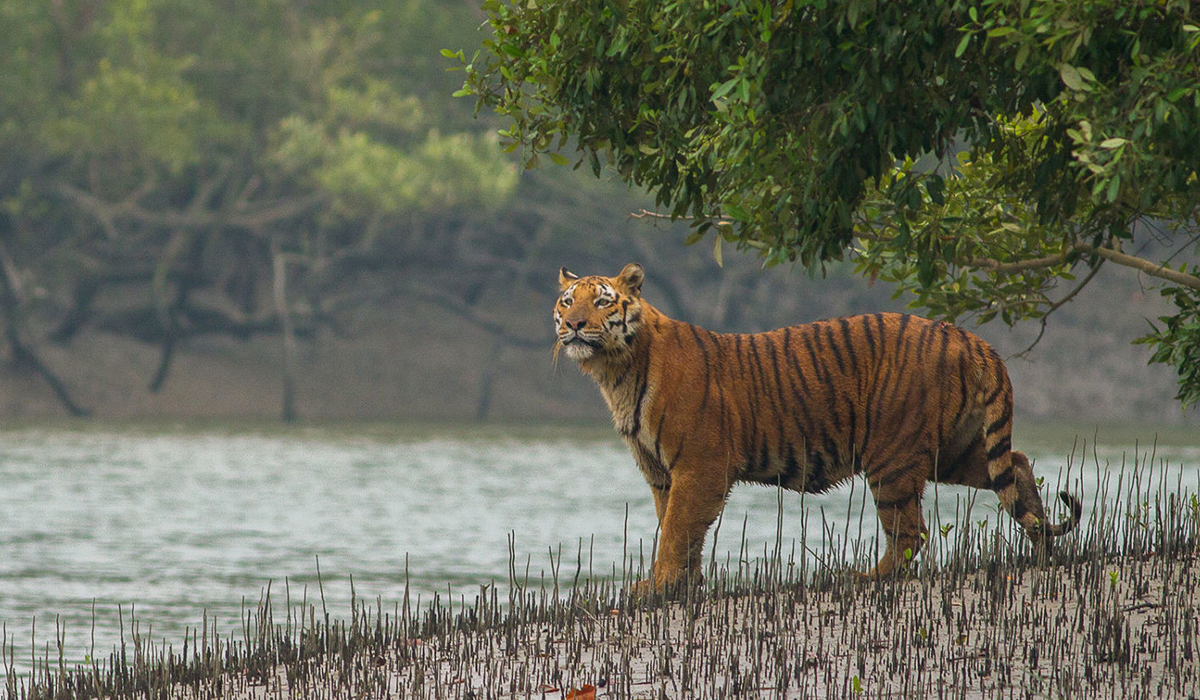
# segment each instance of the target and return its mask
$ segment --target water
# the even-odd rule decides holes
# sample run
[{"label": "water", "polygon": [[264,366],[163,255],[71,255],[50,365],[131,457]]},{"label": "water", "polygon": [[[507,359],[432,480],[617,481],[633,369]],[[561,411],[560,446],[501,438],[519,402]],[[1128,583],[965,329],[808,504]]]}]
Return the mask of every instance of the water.
[{"label": "water", "polygon": [[[33,655],[57,660],[57,639],[68,663],[107,656],[125,634],[181,646],[186,631],[214,618],[223,635],[241,632],[240,618],[271,584],[273,599],[324,605],[334,617],[349,618],[351,593],[391,610],[403,601],[472,601],[483,585],[507,589],[509,567],[538,585],[558,566],[565,585],[579,569],[584,577],[620,579],[648,563],[656,522],[649,494],[625,447],[608,432],[588,428],[375,430],[162,431],[143,428],[43,428],[0,430],[0,623],[17,673],[28,672]],[[734,490],[712,553],[720,563],[753,562],[780,548],[785,558],[841,555],[843,543],[857,543],[866,559],[875,558],[876,520],[861,480],[817,497],[745,485]],[[1101,447],[1072,450],[1073,434],[1042,430],[1017,441],[1047,479],[1045,493],[1063,483],[1084,496],[1086,519],[1103,491],[1114,499],[1116,468],[1134,458],[1134,442],[1123,437]],[[939,488],[925,499],[931,531],[946,523],[967,527],[984,520],[1012,529],[1009,520],[997,516],[995,496],[958,488]],[[1200,436],[1187,435],[1173,443],[1153,445],[1152,431],[1137,448],[1143,458],[1155,449],[1156,481],[1200,491]],[[783,506],[782,538],[777,538],[779,504]]]}]

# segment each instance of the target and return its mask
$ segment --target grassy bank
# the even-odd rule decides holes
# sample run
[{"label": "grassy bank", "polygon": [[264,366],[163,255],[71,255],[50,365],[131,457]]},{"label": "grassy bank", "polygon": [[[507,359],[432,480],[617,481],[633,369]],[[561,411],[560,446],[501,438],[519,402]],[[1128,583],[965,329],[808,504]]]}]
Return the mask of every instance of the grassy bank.
[{"label": "grassy bank", "polygon": [[705,585],[676,602],[631,602],[621,594],[628,581],[617,578],[586,580],[586,555],[563,562],[545,579],[531,580],[513,563],[507,595],[490,588],[414,606],[355,600],[346,615],[327,610],[322,597],[297,601],[289,589],[264,591],[258,605],[245,611],[239,635],[221,638],[207,622],[176,644],[153,643],[134,628],[109,657],[69,667],[54,640],[40,643],[33,675],[17,676],[11,642],[5,656],[7,700],[105,698],[519,698],[922,697],[1191,698],[1200,694],[1200,500],[1168,465],[1126,464],[1111,486],[1120,498],[1083,493],[1085,500],[1119,507],[1095,506],[1079,532],[1063,540],[1049,561],[1035,561],[1012,526],[986,532],[962,523],[952,539],[935,530],[909,577],[869,584],[856,582],[848,568],[863,566],[874,554],[854,549],[855,540],[812,558],[779,551],[755,562],[711,562]]}]

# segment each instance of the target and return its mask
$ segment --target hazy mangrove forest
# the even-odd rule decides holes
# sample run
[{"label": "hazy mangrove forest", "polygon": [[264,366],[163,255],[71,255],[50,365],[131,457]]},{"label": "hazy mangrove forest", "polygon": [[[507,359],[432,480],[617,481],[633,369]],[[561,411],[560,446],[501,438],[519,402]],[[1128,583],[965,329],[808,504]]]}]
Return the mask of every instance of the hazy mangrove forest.
[{"label": "hazy mangrove forest", "polygon": [[[861,194],[856,236],[804,241],[805,220],[790,209],[800,238],[779,238],[787,219],[759,220],[772,204],[746,191],[722,202],[672,199],[653,175],[665,143],[618,143],[599,133],[556,132],[553,142],[516,132],[502,84],[518,85],[534,71],[575,70],[587,41],[624,22],[623,36],[596,59],[593,90],[609,90],[614,110],[643,102],[661,112],[658,134],[676,126],[650,96],[673,94],[680,114],[708,115],[740,155],[745,104],[767,115],[750,68],[734,70],[720,46],[745,39],[750,6],[735,3],[710,26],[711,71],[687,82],[675,76],[681,57],[646,79],[613,71],[647,54],[664,19],[580,13],[575,17],[455,1],[167,2],[160,0],[5,0],[0,5],[0,284],[0,414],[14,419],[54,416],[478,419],[598,418],[604,408],[572,368],[551,366],[549,312],[558,267],[611,274],[632,259],[647,266],[647,294],[667,312],[719,330],[756,330],[855,311],[902,308],[909,300],[963,323],[998,316],[980,331],[1009,355],[1021,412],[1070,420],[1188,421],[1176,400],[1194,323],[1193,288],[1111,260],[1111,248],[1194,275],[1195,228],[1178,213],[1194,213],[1195,173],[1179,182],[1151,179],[1167,195],[1123,210],[1106,202],[1133,203],[1134,176],[1104,169],[1134,162],[1135,137],[1096,133],[1093,158],[1107,180],[1094,203],[1062,172],[1047,182],[1077,203],[1049,219],[995,193],[1000,219],[980,210],[941,211],[939,221],[993,222],[1000,234],[970,248],[971,236],[932,228],[932,204],[980,200],[982,181],[1009,166],[966,152],[944,130],[891,148],[915,120],[888,101],[870,118],[852,110],[832,127],[897,157],[927,152],[948,166],[931,179],[868,167],[839,197]],[[1130,59],[1099,52],[1119,18],[1102,2],[1086,35],[1048,17],[953,15],[966,28],[929,33],[927,50],[940,70],[954,59],[986,61],[987,71],[1023,55],[1022,73],[1059,130],[1058,101],[1093,99],[1106,83],[1128,92],[1128,74],[1195,51],[1196,31],[1177,4],[1138,10],[1143,39]],[[870,36],[898,20],[889,13],[863,14],[850,3],[774,17],[756,40],[770,47],[808,26],[824,37]],[[1194,64],[1157,75],[1174,112],[1143,115],[1168,140],[1196,133]],[[1193,167],[1196,148],[1175,147],[1164,162],[1166,141],[1137,150],[1138,174]],[[730,160],[727,173],[775,181],[788,165],[761,158],[753,166]],[[1052,47],[1022,43],[1038,21],[1066,34]],[[962,134],[982,143],[1017,138],[1008,127]],[[709,14],[707,7],[679,20],[680,42]],[[712,153],[688,151],[678,153],[710,168]],[[1065,239],[1053,221],[1087,224]],[[1152,330],[1168,344],[1130,345]],[[708,92],[697,103],[666,88]],[[1068,57],[1076,73],[1045,68]],[[561,47],[543,65],[535,48]],[[1087,62],[1118,61],[1110,75]],[[832,69],[804,63],[799,77]],[[797,77],[793,99],[814,86]],[[1000,94],[978,109],[1005,109]],[[938,284],[959,279],[959,298]],[[1046,270],[1027,261],[1058,256]],[[842,46],[850,70],[860,55]],[[1054,53],[1073,42],[1078,56]],[[812,174],[792,167],[798,183]]]}]

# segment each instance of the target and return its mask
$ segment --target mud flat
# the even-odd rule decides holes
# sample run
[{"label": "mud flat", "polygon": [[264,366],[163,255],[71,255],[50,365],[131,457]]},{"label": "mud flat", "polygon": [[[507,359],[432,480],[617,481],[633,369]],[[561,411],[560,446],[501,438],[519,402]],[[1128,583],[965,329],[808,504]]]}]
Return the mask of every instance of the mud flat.
[{"label": "mud flat", "polygon": [[296,608],[281,625],[271,619],[269,598],[247,617],[241,639],[225,640],[198,633],[180,653],[135,644],[93,668],[57,669],[52,657],[35,677],[9,682],[7,699],[106,697],[203,699],[340,698],[821,698],[825,697],[982,698],[1195,698],[1200,694],[1200,565],[1193,539],[1189,546],[1117,556],[1080,552],[1047,564],[1005,555],[976,566],[955,563],[921,569],[911,578],[862,585],[845,571],[816,574],[804,585],[786,581],[786,573],[764,568],[750,577],[728,576],[671,603],[628,603],[610,583],[585,584],[564,593],[515,590],[506,605],[485,592],[464,609],[448,606],[380,615],[377,608],[358,606],[348,622],[327,621],[315,607]]},{"label": "mud flat", "polygon": [[339,651],[295,665],[281,664],[261,674],[236,674],[176,688],[174,698],[588,698],[856,697],[951,698],[1190,698],[1200,693],[1199,568],[1195,555],[1078,562],[1046,568],[990,566],[969,574],[859,586],[846,579],[818,588],[793,586],[738,595],[708,592],[684,602],[638,609],[603,609],[576,599],[560,609],[547,608],[522,622],[466,620],[438,633],[395,640],[368,651]]}]

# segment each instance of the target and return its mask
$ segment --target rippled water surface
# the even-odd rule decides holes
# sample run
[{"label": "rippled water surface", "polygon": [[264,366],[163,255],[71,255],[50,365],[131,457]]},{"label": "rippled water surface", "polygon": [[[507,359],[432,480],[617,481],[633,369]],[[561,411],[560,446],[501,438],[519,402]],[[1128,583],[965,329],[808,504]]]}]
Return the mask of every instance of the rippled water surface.
[{"label": "rippled water surface", "polygon": [[[517,570],[536,581],[550,573],[552,551],[569,575],[622,576],[625,555],[637,566],[639,550],[648,560],[655,524],[649,493],[623,445],[603,430],[564,428],[381,430],[160,431],[143,428],[53,428],[0,430],[0,622],[19,671],[28,668],[31,637],[42,655],[59,634],[67,661],[107,656],[135,616],[140,634],[176,644],[207,615],[226,633],[238,631],[244,606],[253,607],[269,583],[274,597],[319,603],[318,560],[326,604],[334,617],[349,617],[351,576],[357,596],[390,609],[406,596],[428,602],[435,593],[470,602],[482,584],[507,587],[511,541]],[[820,496],[800,496],[751,485],[736,489],[724,516],[714,554],[720,562],[753,559],[776,547],[779,503],[783,504],[782,552],[803,558],[805,547],[824,553],[826,532],[873,548],[876,530],[873,510],[859,481]],[[1042,431],[1018,444],[1035,458],[1049,490],[1062,481],[1084,494],[1087,518],[1099,492],[1114,492],[1119,467],[1133,460],[1134,442],[1122,436],[1094,451],[1090,441],[1070,457],[1075,433]],[[1155,446],[1153,431],[1141,437],[1139,455],[1155,450],[1156,477],[1195,493],[1200,472],[1200,435]],[[983,493],[971,504],[969,490],[940,488],[925,499],[931,523],[997,521],[995,496]]]}]

